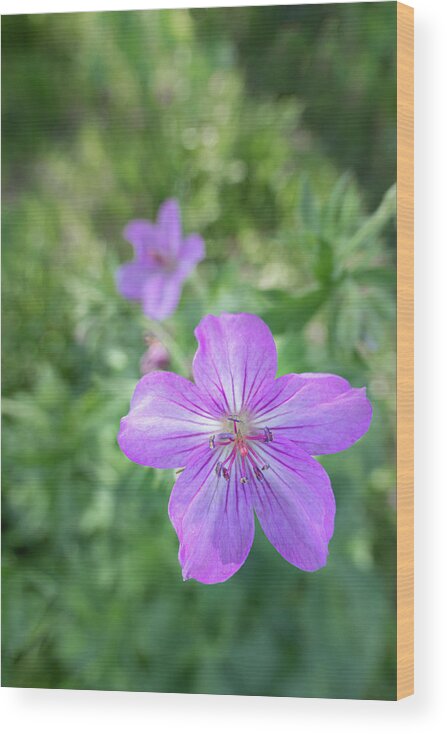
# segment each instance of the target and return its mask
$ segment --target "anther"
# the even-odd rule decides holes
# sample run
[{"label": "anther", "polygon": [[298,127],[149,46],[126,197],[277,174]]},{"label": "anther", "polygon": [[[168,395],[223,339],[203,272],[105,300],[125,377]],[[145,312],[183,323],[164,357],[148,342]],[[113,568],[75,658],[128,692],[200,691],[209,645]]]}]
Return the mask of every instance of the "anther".
[{"label": "anther", "polygon": [[244,422],[241,419],[234,415],[230,415],[226,417],[228,418],[226,419],[236,422]]},{"label": "anther", "polygon": [[242,484],[246,484],[248,481],[247,477],[243,476],[242,478],[241,476],[241,482]]},{"label": "anther", "polygon": [[222,473],[225,480],[228,481],[229,481],[230,475],[228,469],[225,467],[222,468]]},{"label": "anther", "polygon": [[218,477],[220,477],[222,472],[222,464],[220,461],[216,463],[215,471]]},{"label": "anther", "polygon": [[214,449],[215,447],[215,437],[214,435],[209,438],[209,447],[210,449]]},{"label": "anther", "polygon": [[273,435],[271,430],[267,427],[265,427],[264,430],[264,442],[268,443],[273,441]]},{"label": "anther", "polygon": [[269,464],[265,464],[261,467],[262,471],[265,471],[269,469],[270,468]]},{"label": "anther", "polygon": [[254,469],[254,473],[257,479],[260,480],[263,478],[261,470],[256,466],[254,466],[253,471]]}]

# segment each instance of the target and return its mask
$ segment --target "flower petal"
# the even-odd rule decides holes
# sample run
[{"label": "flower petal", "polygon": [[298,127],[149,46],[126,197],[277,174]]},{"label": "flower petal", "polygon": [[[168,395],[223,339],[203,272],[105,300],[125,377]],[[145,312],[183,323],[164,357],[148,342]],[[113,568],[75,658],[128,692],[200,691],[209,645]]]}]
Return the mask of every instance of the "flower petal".
[{"label": "flower petal", "polygon": [[152,247],[158,248],[158,238],[156,225],[147,220],[131,220],[126,226],[123,232],[124,237],[134,248],[137,262],[147,262],[147,250]]},{"label": "flower petal", "polygon": [[186,465],[191,450],[201,446],[208,446],[208,437],[215,434],[219,427],[211,415],[207,405],[194,384],[184,378],[170,372],[153,372],[146,375],[138,382],[132,400],[129,414],[121,420],[118,444],[127,457],[136,463],[157,468],[174,468]]},{"label": "flower petal", "polygon": [[223,582],[233,575],[245,561],[252,545],[254,534],[254,518],[249,489],[240,482],[240,468],[234,465],[228,481],[217,475],[215,469],[217,458],[216,452],[202,450],[195,453],[188,465],[177,480],[172,491],[169,506],[169,514],[180,541],[179,557],[184,579],[193,578],[203,583],[208,584]]},{"label": "flower petal", "polygon": [[156,320],[163,320],[170,316],[175,310],[179,302],[182,286],[182,280],[177,272],[169,273],[160,271],[151,273],[145,282],[142,296],[143,302],[143,311],[147,316]]},{"label": "flower petal", "polygon": [[139,300],[143,297],[144,287],[151,273],[151,269],[134,262],[124,264],[117,269],[116,276],[116,282],[118,291],[124,298],[132,300]]},{"label": "flower petal", "polygon": [[159,233],[159,245],[160,251],[166,252],[173,256],[177,256],[181,245],[181,216],[178,202],[174,199],[168,199],[160,207],[158,213],[157,222]]},{"label": "flower petal", "polygon": [[178,272],[181,274],[182,278],[186,278],[194,269],[198,262],[200,262],[205,256],[205,245],[202,237],[197,234],[192,234],[184,239],[179,254],[179,268]]},{"label": "flower petal", "polygon": [[335,501],[328,475],[319,463],[291,442],[282,441],[278,444],[269,444],[259,449],[262,459],[266,461],[269,468],[262,472],[262,478],[250,482],[255,511],[264,532],[271,543],[287,561],[305,571],[314,571],[326,565],[328,550],[328,543],[333,534],[335,510]]},{"label": "flower petal", "polygon": [[267,326],[259,317],[249,314],[231,314],[225,313],[217,317],[210,315],[203,318],[195,331],[199,346],[193,362],[193,371],[196,384],[210,396],[219,411],[223,413],[238,413],[244,409],[248,410],[259,394],[264,392],[273,381],[276,373],[277,365],[276,347],[271,332]]},{"label": "flower petal", "polygon": [[351,446],[367,432],[372,418],[372,406],[366,395],[366,388],[352,388],[347,380],[335,375],[314,373],[287,375],[276,380],[273,387],[258,399],[256,406],[256,422],[259,427],[267,426],[277,435],[298,442],[299,446],[310,454],[317,455],[338,452]]}]

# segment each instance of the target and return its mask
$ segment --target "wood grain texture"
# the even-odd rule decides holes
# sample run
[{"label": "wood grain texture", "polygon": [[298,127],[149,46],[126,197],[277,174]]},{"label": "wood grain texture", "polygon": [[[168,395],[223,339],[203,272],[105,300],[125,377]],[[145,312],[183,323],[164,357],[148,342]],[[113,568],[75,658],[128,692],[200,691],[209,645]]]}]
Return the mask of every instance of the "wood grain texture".
[{"label": "wood grain texture", "polygon": [[414,420],[413,413],[414,334],[413,327],[413,309],[414,289],[413,282],[414,212],[413,134],[414,126],[413,92],[414,86],[414,10],[407,6],[397,2],[397,699],[411,695],[414,691],[414,555],[413,446]]}]

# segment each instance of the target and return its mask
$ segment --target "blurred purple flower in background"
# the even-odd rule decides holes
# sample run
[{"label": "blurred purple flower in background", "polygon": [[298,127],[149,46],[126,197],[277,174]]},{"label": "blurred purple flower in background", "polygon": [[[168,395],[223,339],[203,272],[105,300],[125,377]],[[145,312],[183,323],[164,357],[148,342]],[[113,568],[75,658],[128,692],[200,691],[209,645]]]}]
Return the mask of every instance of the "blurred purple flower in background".
[{"label": "blurred purple flower in background", "polygon": [[130,242],[134,249],[134,260],[121,266],[117,271],[117,286],[120,293],[127,299],[140,301],[145,314],[155,320],[164,320],[174,312],[179,300],[183,283],[206,254],[203,240],[197,233],[182,238],[180,209],[177,200],[171,199],[161,204],[156,224],[146,220],[134,220],[128,223],[123,233],[126,240]]},{"label": "blurred purple flower in background", "polygon": [[288,562],[306,571],[314,571],[325,565],[334,526],[335,502],[328,474],[312,455],[338,452],[353,445],[369,428],[372,410],[364,388],[355,389],[342,377],[329,374],[291,374],[275,379],[277,364],[276,346],[268,326],[258,316],[247,314],[204,317],[195,331],[199,345],[193,364],[194,383],[170,372],[153,372],[140,379],[133,396],[129,415],[122,419],[118,439],[121,449],[133,462],[158,468],[185,467],[174,485],[169,504],[169,514],[180,541],[179,557],[184,579],[193,578],[204,583],[222,582],[234,574],[245,561],[254,539],[254,511],[268,539]]}]

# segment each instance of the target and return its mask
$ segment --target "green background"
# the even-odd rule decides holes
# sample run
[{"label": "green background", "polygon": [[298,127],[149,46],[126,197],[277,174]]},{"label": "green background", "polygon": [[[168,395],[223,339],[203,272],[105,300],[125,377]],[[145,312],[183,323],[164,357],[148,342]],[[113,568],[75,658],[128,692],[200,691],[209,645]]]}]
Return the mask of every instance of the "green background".
[{"label": "green background", "polygon": [[[3,18],[3,671],[3,685],[11,686],[391,699],[395,697],[395,307],[396,3],[19,16]],[[117,448],[116,433],[138,377],[147,334],[159,337],[171,351],[170,369],[188,376],[195,347],[193,329],[203,315],[224,310],[254,312],[263,317],[273,331],[279,352],[279,372],[332,371],[367,389],[375,411],[370,432],[348,451],[321,459],[330,475],[337,501],[336,527],[326,568],[309,575],[287,564],[257,529],[254,547],[244,567],[225,584],[206,586],[181,580],[176,537],[168,519],[167,504],[175,473],[132,465]],[[207,257],[185,286],[178,311],[160,326],[145,319],[137,306],[118,297],[113,280],[117,266],[132,256],[121,232],[129,218],[153,218],[160,203],[172,195],[181,202],[185,232],[199,231],[206,240]]]}]

